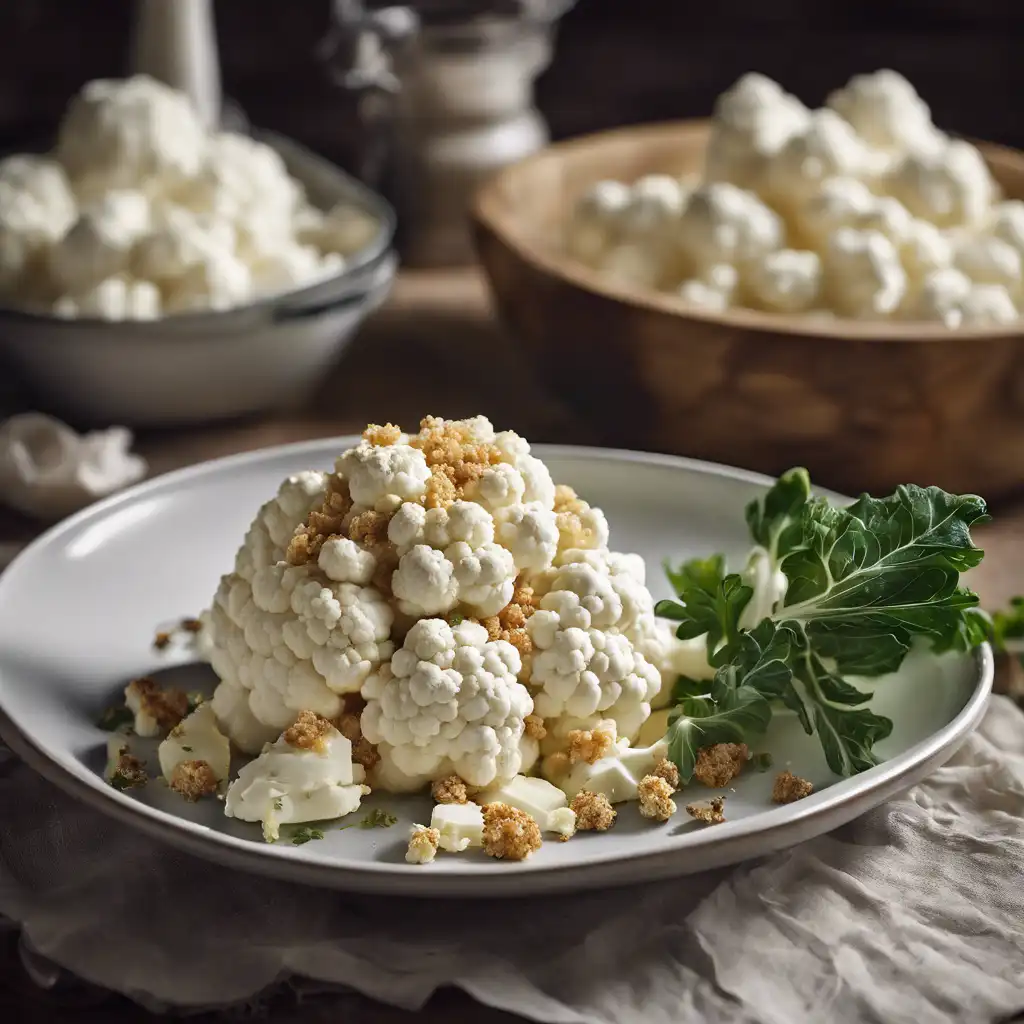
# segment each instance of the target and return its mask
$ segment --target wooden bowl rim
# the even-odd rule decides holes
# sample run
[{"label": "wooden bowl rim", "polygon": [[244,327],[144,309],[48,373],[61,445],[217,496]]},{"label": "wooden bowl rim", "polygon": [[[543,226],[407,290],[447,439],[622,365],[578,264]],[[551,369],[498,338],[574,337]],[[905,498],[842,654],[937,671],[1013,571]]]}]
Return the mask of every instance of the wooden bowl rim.
[{"label": "wooden bowl rim", "polygon": [[[765,333],[784,334],[818,340],[827,339],[875,342],[911,342],[1002,341],[1019,338],[1024,332],[1024,319],[1013,324],[952,328],[926,323],[893,321],[819,320],[802,316],[736,308],[721,312],[696,308],[671,293],[633,289],[609,280],[598,272],[559,253],[532,246],[501,213],[501,194],[509,184],[535,164],[619,139],[651,139],[666,136],[700,135],[710,129],[711,119],[701,118],[629,125],[574,137],[552,144],[496,173],[476,191],[471,206],[471,216],[477,227],[489,231],[533,269],[615,302],[635,308],[688,320]],[[998,144],[968,139],[981,150],[988,163],[1019,164],[1024,174],[1024,152]]]}]

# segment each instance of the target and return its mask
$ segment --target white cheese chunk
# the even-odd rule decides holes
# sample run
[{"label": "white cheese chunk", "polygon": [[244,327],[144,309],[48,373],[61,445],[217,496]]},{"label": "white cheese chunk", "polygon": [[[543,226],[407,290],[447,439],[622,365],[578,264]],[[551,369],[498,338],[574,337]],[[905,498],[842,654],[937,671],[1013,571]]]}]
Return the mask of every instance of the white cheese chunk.
[{"label": "white cheese chunk", "polygon": [[230,744],[226,736],[220,731],[212,705],[204,702],[195,711],[180,722],[161,743],[158,749],[158,755],[161,771],[168,783],[177,765],[185,761],[200,760],[208,764],[219,782],[226,780],[230,773]]},{"label": "white cheese chunk", "polygon": [[460,852],[470,847],[482,847],[484,822],[481,807],[473,802],[465,804],[439,804],[434,807],[431,818],[430,827],[439,831],[439,847],[450,852]]},{"label": "white cheese chunk", "polygon": [[661,740],[648,747],[631,748],[623,744],[615,754],[600,759],[592,764],[582,762],[574,766],[558,784],[570,799],[582,790],[604,795],[612,804],[638,799],[638,785],[644,776],[650,774],[657,763],[667,755],[667,743]]},{"label": "white cheese chunk", "polygon": [[481,804],[502,803],[523,811],[534,818],[542,832],[555,832],[570,837],[575,831],[575,813],[568,808],[566,794],[549,782],[543,779],[519,775],[485,791],[476,798]]}]

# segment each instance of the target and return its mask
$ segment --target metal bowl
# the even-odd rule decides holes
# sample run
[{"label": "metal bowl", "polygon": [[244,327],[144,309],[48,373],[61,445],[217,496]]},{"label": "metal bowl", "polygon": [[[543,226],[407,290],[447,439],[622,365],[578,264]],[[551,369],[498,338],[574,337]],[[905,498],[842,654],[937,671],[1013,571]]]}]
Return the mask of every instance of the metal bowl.
[{"label": "metal bowl", "polygon": [[339,358],[363,320],[385,300],[395,275],[398,260],[392,248],[396,214],[384,199],[330,163],[292,141],[273,133],[260,133],[260,139],[278,151],[291,174],[304,186],[311,202],[324,210],[344,199],[374,216],[380,226],[375,240],[349,259],[341,272],[303,288],[270,296],[230,310],[178,314],[151,321],[111,321],[83,318],[73,320],[0,307],[0,353],[20,370],[47,408],[82,425],[117,423],[140,427],[183,425],[231,418],[279,407],[300,399]]}]

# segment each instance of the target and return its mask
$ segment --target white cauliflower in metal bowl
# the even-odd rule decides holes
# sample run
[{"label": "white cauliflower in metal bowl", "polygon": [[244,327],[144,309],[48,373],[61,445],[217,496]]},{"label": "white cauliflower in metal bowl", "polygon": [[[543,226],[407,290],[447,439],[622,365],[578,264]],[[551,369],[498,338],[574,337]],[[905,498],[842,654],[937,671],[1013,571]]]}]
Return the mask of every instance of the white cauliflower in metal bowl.
[{"label": "white cauliflower in metal bowl", "polygon": [[603,514],[553,478],[522,437],[495,430],[485,417],[451,421],[428,417],[412,435],[393,425],[367,427],[359,444],[340,454],[331,473],[310,471],[290,477],[257,513],[236,556],[234,571],[223,577],[205,619],[205,650],[220,681],[211,704],[221,727],[239,750],[254,755],[307,712],[333,722],[349,741],[371,787],[396,792],[415,791],[457,776],[468,787],[489,787],[537,769],[542,746],[547,763],[579,729],[612,721],[621,743],[636,737],[660,691],[668,647],[655,619],[642,557],[609,550],[609,525]]}]

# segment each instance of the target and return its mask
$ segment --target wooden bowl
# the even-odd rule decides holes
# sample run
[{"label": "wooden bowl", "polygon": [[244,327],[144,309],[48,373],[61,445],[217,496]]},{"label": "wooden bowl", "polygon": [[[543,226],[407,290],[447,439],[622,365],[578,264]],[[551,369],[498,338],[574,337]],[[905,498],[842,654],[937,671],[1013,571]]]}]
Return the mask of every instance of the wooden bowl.
[{"label": "wooden bowl", "polygon": [[[478,192],[473,210],[476,244],[500,313],[551,388],[590,426],[600,443],[696,456],[776,474],[793,465],[805,465],[820,484],[848,493],[888,493],[899,483],[937,484],[953,491],[973,491],[994,501],[1024,486],[1024,323],[953,331],[930,324],[827,321],[738,309],[720,313],[696,310],[671,294],[638,291],[617,284],[563,254],[561,228],[574,200],[602,177],[630,181],[649,173],[681,174],[700,171],[709,130],[707,121],[624,128],[557,144],[500,173]],[[1024,197],[1024,154],[981,143],[990,168],[1008,197]]]}]

